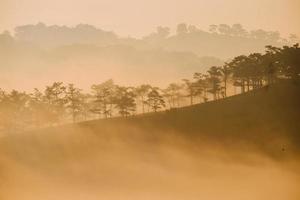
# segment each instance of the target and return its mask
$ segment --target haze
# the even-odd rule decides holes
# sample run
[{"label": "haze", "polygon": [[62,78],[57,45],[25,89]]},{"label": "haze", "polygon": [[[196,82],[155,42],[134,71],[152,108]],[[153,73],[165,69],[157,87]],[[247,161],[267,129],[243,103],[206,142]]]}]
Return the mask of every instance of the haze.
[{"label": "haze", "polygon": [[300,195],[300,42],[300,0],[47,0],[0,0],[0,200],[210,200],[300,200]]},{"label": "haze", "polygon": [[48,24],[71,25],[75,25],[79,23],[86,23],[95,25],[104,29],[115,31],[123,36],[131,35],[137,37],[143,36],[153,30],[156,26],[161,25],[169,26],[173,27],[180,22],[184,22],[197,25],[202,29],[206,29],[211,24],[227,23],[226,24],[240,23],[245,25],[247,29],[255,29],[262,28],[266,30],[277,30],[286,36],[291,33],[300,35],[299,21],[300,17],[298,10],[300,7],[300,2],[296,0],[213,0],[209,1],[205,0],[166,0],[162,1],[158,0],[149,0],[145,1],[135,0],[87,0],[83,1],[63,0],[42,1],[38,0],[0,0],[0,31],[7,30],[13,30],[15,26],[26,24],[34,24],[41,21]]}]

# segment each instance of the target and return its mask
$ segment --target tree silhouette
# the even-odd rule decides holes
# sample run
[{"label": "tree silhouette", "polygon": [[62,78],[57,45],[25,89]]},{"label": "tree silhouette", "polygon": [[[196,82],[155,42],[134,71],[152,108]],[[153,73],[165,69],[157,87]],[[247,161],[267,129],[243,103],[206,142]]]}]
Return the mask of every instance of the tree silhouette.
[{"label": "tree silhouette", "polygon": [[230,77],[231,73],[231,70],[228,64],[227,64],[223,65],[223,66],[219,68],[219,70],[221,73],[222,80],[224,83],[224,97],[227,97],[227,89],[228,81]]},{"label": "tree silhouette", "polygon": [[241,92],[244,93],[245,91],[246,82],[247,78],[247,69],[246,71],[247,65],[246,67],[247,60],[247,56],[242,55],[242,56],[235,57],[229,64],[228,62],[228,64],[233,71],[234,85],[236,86],[240,86],[241,88]]},{"label": "tree silhouette", "polygon": [[141,103],[143,114],[146,106],[156,112],[165,107],[165,100],[167,100],[170,108],[179,107],[179,102],[183,99],[188,98],[191,104],[195,103],[194,98],[199,96],[203,97],[205,103],[208,99],[206,93],[212,93],[214,101],[220,97],[220,93],[224,92],[223,97],[228,96],[227,91],[227,86],[233,82],[233,85],[241,87],[241,93],[260,88],[264,86],[273,84],[284,79],[298,81],[300,78],[300,49],[298,44],[291,46],[285,46],[281,48],[271,46],[267,46],[264,54],[254,53],[247,55],[241,55],[234,58],[231,61],[220,67],[213,66],[205,73],[194,73],[193,80],[183,79],[184,84],[180,84],[172,83],[164,90],[144,84],[135,88],[123,86],[116,86],[111,79],[100,84],[92,85],[92,93],[83,94],[80,89],[71,84],[66,86],[61,82],[55,82],[49,86],[42,92],[36,88],[31,94],[14,90],[10,92],[6,92],[0,89],[0,130],[13,131],[18,131],[57,124],[71,121],[75,122],[81,119],[86,120],[93,119],[93,113],[106,118],[112,116],[113,108],[117,109],[119,114],[124,117],[131,115],[136,111],[136,101]]},{"label": "tree silhouette", "polygon": [[50,122],[54,123],[58,123],[61,122],[62,119],[65,114],[66,109],[65,111],[66,98],[65,94],[66,88],[63,84],[62,82],[54,82],[51,86],[47,86],[45,92],[45,99],[47,103],[48,107],[49,114],[49,118]]},{"label": "tree silhouette", "polygon": [[146,98],[152,87],[150,86],[152,85],[144,84],[139,86],[135,89],[136,96],[140,102],[142,106],[142,113],[145,113],[145,105],[147,105]]},{"label": "tree silhouette", "polygon": [[151,107],[154,112],[156,112],[160,109],[164,107],[165,107],[165,102],[162,95],[161,96],[158,90],[158,88],[152,88],[150,92],[148,93],[146,103],[147,101],[147,104]]},{"label": "tree silhouette", "polygon": [[187,79],[183,79],[182,81],[183,81],[185,85],[184,84],[187,94],[186,96],[190,98],[190,105],[193,105],[194,103],[194,97],[199,94],[199,89],[198,91],[197,85],[196,83]]},{"label": "tree silhouette", "polygon": [[207,94],[209,86],[208,74],[207,76],[207,74],[199,73],[194,73],[193,78],[195,79],[196,89],[200,91],[196,92],[199,94],[203,93],[203,101],[206,102],[208,101]]},{"label": "tree silhouette", "polygon": [[102,113],[103,114],[105,118],[111,117],[112,116],[112,112],[114,100],[115,86],[113,80],[109,79],[111,80],[109,80],[97,85],[92,85],[92,87],[91,88],[94,95],[95,100],[94,101],[94,106],[91,110],[91,112],[98,114],[100,117]]},{"label": "tree silhouette", "polygon": [[84,99],[83,101],[84,96],[81,92],[81,89],[75,87],[74,84],[69,84],[66,90],[66,108],[70,111],[72,118],[73,123],[75,123],[78,116],[79,115],[83,113],[83,109]]},{"label": "tree silhouette", "polygon": [[279,57],[279,62],[281,65],[282,71],[286,77],[296,80],[299,79],[300,75],[300,51],[299,44],[296,44],[291,47],[285,46],[277,52],[277,56]]},{"label": "tree silhouette", "polygon": [[167,88],[163,90],[164,96],[168,101],[169,105],[170,108],[178,106],[179,108],[181,98],[182,96],[181,91],[183,87],[182,86],[182,85],[174,83],[170,83]]},{"label": "tree silhouette", "polygon": [[2,111],[4,116],[3,117],[2,115],[5,128],[12,131],[20,131],[24,130],[25,126],[29,121],[28,114],[29,114],[28,105],[29,96],[24,92],[19,92],[15,90],[12,90],[11,92],[3,96],[2,97]]},{"label": "tree silhouette", "polygon": [[177,35],[183,35],[187,33],[188,33],[188,29],[187,24],[183,23],[177,25],[177,30],[176,31]]},{"label": "tree silhouette", "polygon": [[213,99],[216,100],[219,95],[219,92],[221,88],[220,85],[220,81],[221,83],[220,79],[221,73],[219,68],[214,66],[212,67],[208,70],[209,77],[208,78],[210,85],[210,89],[208,91],[213,94]]},{"label": "tree silhouette", "polygon": [[135,99],[136,96],[134,92],[133,88],[129,87],[124,87],[118,86],[116,92],[115,103],[115,107],[119,110],[119,114],[124,117],[126,117],[136,110],[136,106]]},{"label": "tree silhouette", "polygon": [[36,87],[33,92],[33,93],[30,94],[29,108],[30,110],[33,124],[37,127],[42,127],[48,124],[49,122],[49,116],[51,116],[51,108],[49,108],[49,105],[45,98],[44,94],[39,90]]}]

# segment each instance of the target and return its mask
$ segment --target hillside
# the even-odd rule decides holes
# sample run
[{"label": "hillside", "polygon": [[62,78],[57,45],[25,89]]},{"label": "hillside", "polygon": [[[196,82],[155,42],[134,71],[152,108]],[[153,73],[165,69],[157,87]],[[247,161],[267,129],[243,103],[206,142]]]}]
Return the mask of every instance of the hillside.
[{"label": "hillside", "polygon": [[[87,122],[77,125],[82,128],[90,129],[99,134],[106,133],[108,129],[119,129],[120,125],[122,132],[127,130],[124,127],[133,127],[145,131],[152,136],[160,134],[160,136],[168,134],[170,131],[195,142],[204,139],[211,139],[218,143],[228,145],[228,147],[238,146],[238,148],[244,148],[245,146],[240,146],[239,142],[245,143],[260,149],[262,151],[271,155],[283,155],[281,151],[283,148],[291,153],[299,153],[300,147],[300,137],[299,133],[300,127],[298,120],[300,116],[300,87],[299,83],[283,82],[262,89],[216,101],[177,109],[173,109],[168,111],[154,114],[143,115],[126,119],[120,118],[98,121]],[[132,129],[129,128],[128,135]]]},{"label": "hillside", "polygon": [[[299,124],[300,88],[299,83],[283,82],[282,83],[244,94],[231,97],[213,102],[162,112],[125,118],[117,118],[92,121],[71,125],[67,125],[14,135],[5,136],[0,139],[0,199],[13,200],[58,199],[56,200],[71,199],[80,200],[109,199],[113,200],[120,199],[197,199],[201,198],[233,200],[244,199],[257,199],[262,200],[267,196],[271,195],[273,200],[282,200],[288,195],[290,200],[296,200],[300,195],[296,188],[299,184],[298,163],[300,148]],[[174,188],[178,188],[178,192],[174,192]]]},{"label": "hillside", "polygon": [[283,82],[259,90],[250,92],[203,104],[199,104],[182,108],[173,109],[161,112],[122,118],[121,117],[103,120],[88,121],[76,124],[66,125],[34,131],[16,135],[10,135],[1,139],[1,146],[10,145],[12,139],[19,143],[18,148],[22,147],[24,141],[32,142],[36,142],[37,139],[42,141],[50,138],[61,137],[73,137],[77,134],[96,135],[99,139],[114,136],[126,136],[128,141],[133,137],[143,137],[158,140],[169,135],[175,135],[183,139],[186,139],[195,143],[207,140],[212,140],[216,143],[226,145],[231,148],[235,146],[239,148],[246,148],[239,143],[246,144],[259,149],[265,153],[276,154],[281,154],[282,147],[291,152],[296,153],[300,150],[300,138],[299,134],[300,126],[298,122],[300,115],[300,87],[299,83]]}]

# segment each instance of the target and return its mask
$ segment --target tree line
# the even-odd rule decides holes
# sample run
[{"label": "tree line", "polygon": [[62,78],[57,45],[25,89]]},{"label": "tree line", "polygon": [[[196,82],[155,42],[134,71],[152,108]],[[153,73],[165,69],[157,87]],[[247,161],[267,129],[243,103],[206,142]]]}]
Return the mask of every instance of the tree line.
[{"label": "tree line", "polygon": [[239,88],[239,93],[243,93],[276,83],[279,79],[286,79],[299,80],[300,76],[300,49],[298,43],[293,46],[285,46],[281,48],[270,46],[266,46],[266,50],[264,54],[256,53],[238,56],[221,66],[213,66],[205,73],[195,73],[191,79],[184,79],[179,83],[171,83],[165,88],[160,88],[145,84],[135,87],[122,86],[115,84],[113,80],[108,80],[102,83],[92,85],[89,94],[71,84],[65,84],[62,82],[55,82],[47,87],[42,91],[38,89],[34,89],[31,93],[22,92],[15,90],[8,92],[0,89],[0,130],[11,131],[18,131],[50,126],[70,122],[74,122],[118,116],[126,117],[140,113],[155,112],[165,109],[170,109],[209,101],[227,97],[229,88]]}]

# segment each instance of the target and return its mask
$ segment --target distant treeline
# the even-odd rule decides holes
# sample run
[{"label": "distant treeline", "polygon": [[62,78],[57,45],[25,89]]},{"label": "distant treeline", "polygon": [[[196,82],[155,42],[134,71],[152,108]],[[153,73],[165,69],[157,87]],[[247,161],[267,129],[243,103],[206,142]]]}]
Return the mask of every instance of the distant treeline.
[{"label": "distant treeline", "polygon": [[228,95],[228,87],[232,86],[240,88],[241,93],[247,92],[268,85],[273,84],[280,79],[287,79],[300,80],[300,49],[298,43],[293,46],[286,46],[279,48],[271,46],[267,46],[264,54],[256,53],[238,56],[221,66],[213,66],[205,73],[195,73],[192,79],[183,79],[181,83],[172,83],[166,88],[160,88],[145,84],[135,87],[131,87],[116,85],[112,79],[99,84],[91,85],[91,93],[85,93],[80,89],[71,84],[66,85],[61,82],[55,82],[51,85],[47,86],[43,92],[35,88],[32,93],[20,92],[16,90],[7,92],[0,89],[0,130],[11,131],[17,131],[60,124],[61,123],[82,121],[100,118],[107,118],[115,116],[121,116],[125,117],[139,113],[154,112],[168,108],[182,107],[190,104],[206,102],[211,99],[215,100],[221,98],[226,98]]},{"label": "distant treeline", "polygon": [[[263,51],[264,45],[269,44],[275,46],[280,46],[292,44],[299,42],[298,35],[291,34],[288,38],[283,38],[278,31],[266,31],[261,29],[253,30],[247,30],[240,24],[226,25],[228,24],[210,25],[208,30],[199,29],[196,25],[191,25],[184,23],[178,24],[173,35],[170,27],[160,26],[153,32],[141,38],[127,37],[122,37],[111,31],[106,31],[87,24],[80,24],[74,27],[60,26],[56,25],[48,26],[42,23],[34,25],[17,26],[12,37],[18,41],[28,42],[43,47],[56,47],[75,44],[86,44],[102,46],[121,45],[125,45],[144,50],[145,49],[159,48],[170,51],[179,51],[192,52],[199,56],[215,56],[222,59],[227,59],[240,54],[247,54],[251,52]],[[226,50],[230,47],[231,51]]]},{"label": "distant treeline", "polygon": [[[133,84],[140,83],[151,75],[157,78],[149,83],[161,86],[177,80],[182,77],[186,77],[195,72],[206,72],[210,66],[220,66],[237,55],[247,55],[253,52],[263,53],[267,44],[278,47],[294,45],[299,39],[295,34],[285,39],[276,31],[256,30],[247,30],[240,24],[229,25],[223,24],[210,26],[208,30],[203,30],[196,26],[182,23],[173,28],[159,26],[151,33],[141,38],[122,36],[110,31],[106,31],[87,24],[81,24],[74,27],[40,24],[19,26],[12,33],[6,32],[0,34],[0,84],[2,88],[21,88],[27,90],[33,88],[37,85],[44,85],[58,80],[75,83],[86,89],[91,85],[99,80],[108,77],[123,83]],[[23,85],[20,84],[21,80],[27,82]],[[85,77],[90,78],[84,81]]]}]

